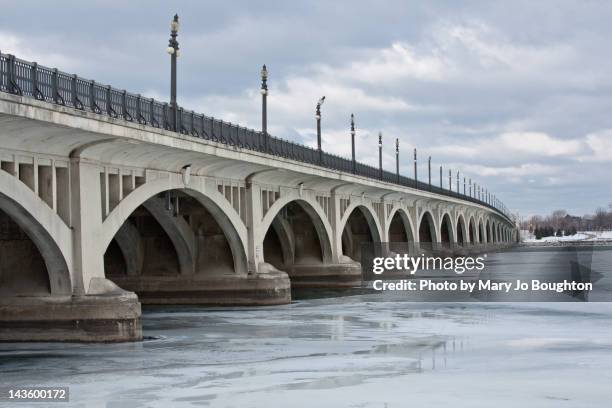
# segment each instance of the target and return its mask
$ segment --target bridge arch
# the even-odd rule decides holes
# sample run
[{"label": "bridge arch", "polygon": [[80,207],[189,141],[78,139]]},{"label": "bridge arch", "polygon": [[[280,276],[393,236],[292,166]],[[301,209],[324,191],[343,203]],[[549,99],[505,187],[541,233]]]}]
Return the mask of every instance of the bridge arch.
[{"label": "bridge arch", "polygon": [[459,214],[457,218],[456,228],[457,244],[464,245],[470,242],[470,238],[467,224],[466,223],[463,214]]},{"label": "bridge arch", "polygon": [[486,243],[492,243],[492,238],[493,240],[492,233],[492,229],[491,222],[488,218],[486,221],[485,227],[486,233]]},{"label": "bridge arch", "polygon": [[395,207],[388,216],[389,220],[386,233],[385,235],[389,242],[393,242],[392,235],[398,235],[398,232],[403,232],[406,238],[406,241],[395,241],[398,242],[414,242],[416,237],[414,225],[408,213],[403,209],[399,207]]},{"label": "bridge arch", "polygon": [[470,216],[469,218],[468,227],[468,233],[469,241],[467,241],[471,244],[474,244],[478,242],[478,232],[474,216]]},{"label": "bridge arch", "polygon": [[450,214],[447,212],[443,212],[440,222],[440,241],[443,245],[447,245],[450,247],[452,244],[457,242],[455,229]]},{"label": "bridge arch", "polygon": [[[238,274],[246,274],[248,270],[245,244],[247,237],[246,228],[239,216],[229,202],[214,188],[206,188],[203,182],[199,189],[195,184],[185,186],[179,176],[169,175],[171,177],[149,181],[137,188],[123,199],[113,210],[102,224],[101,243],[103,251],[108,248],[119,231],[127,220],[138,208],[143,206],[148,207],[154,197],[162,193],[174,191],[192,199],[199,204],[216,223],[226,238],[233,261],[233,271]],[[187,252],[186,245],[193,245],[186,236],[184,223],[179,220],[179,226],[170,226],[180,232],[181,237],[177,238],[187,242],[173,242],[183,272],[191,267],[185,265],[178,252]],[[163,221],[158,217],[156,221]],[[149,213],[152,208],[148,208]],[[187,257],[191,255],[183,254]],[[191,262],[195,262],[192,258]]]},{"label": "bridge arch", "polygon": [[375,211],[371,206],[366,203],[352,203],[347,208],[341,221],[341,232],[342,254],[358,262],[361,257],[361,244],[364,242],[383,242],[381,234],[382,230]]},{"label": "bridge arch", "polygon": [[485,227],[484,220],[481,216],[479,219],[478,225],[479,233],[479,238],[478,242],[481,244],[486,243],[487,237]]},{"label": "bridge arch", "polygon": [[[27,236],[34,245],[40,254],[45,265],[48,282],[48,292],[52,295],[67,295],[73,292],[73,281],[71,277],[72,259],[72,235],[70,229],[52,209],[29,188],[15,177],[3,171],[0,171],[0,184],[3,188],[0,194],[0,209],[8,218],[7,222],[16,224]],[[5,276],[10,280],[14,277]],[[0,293],[2,287],[7,285],[0,285]],[[0,279],[2,274],[0,269]]]},{"label": "bridge arch", "polygon": [[430,211],[426,210],[421,215],[419,222],[419,242],[422,248],[433,248],[434,243],[440,242],[434,218]]},{"label": "bridge arch", "polygon": [[279,200],[268,211],[264,217],[262,224],[262,233],[260,245],[263,249],[264,260],[280,269],[285,266],[302,263],[311,263],[315,262],[330,263],[332,259],[332,253],[331,228],[322,209],[318,204],[314,205],[306,199],[300,198],[287,198],[276,205]]}]

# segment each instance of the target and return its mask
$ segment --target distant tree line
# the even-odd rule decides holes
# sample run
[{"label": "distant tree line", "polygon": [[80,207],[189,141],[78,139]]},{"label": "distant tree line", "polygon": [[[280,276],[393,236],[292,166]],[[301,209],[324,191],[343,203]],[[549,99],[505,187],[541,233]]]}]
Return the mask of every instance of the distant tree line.
[{"label": "distant tree line", "polygon": [[567,236],[576,234],[579,231],[603,231],[612,230],[612,204],[607,208],[601,207],[596,210],[594,214],[589,214],[581,216],[574,216],[569,214],[564,210],[557,210],[548,216],[542,216],[536,215],[521,223],[521,228],[527,230],[535,235],[536,239],[551,236]]}]

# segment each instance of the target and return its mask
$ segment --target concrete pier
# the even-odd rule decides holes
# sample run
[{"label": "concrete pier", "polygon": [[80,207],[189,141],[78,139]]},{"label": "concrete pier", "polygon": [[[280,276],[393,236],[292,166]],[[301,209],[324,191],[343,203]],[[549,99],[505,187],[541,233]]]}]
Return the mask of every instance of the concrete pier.
[{"label": "concrete pier", "polygon": [[114,277],[115,282],[122,287],[135,292],[143,304],[172,304],[183,305],[188,304],[214,306],[257,306],[287,304],[291,302],[291,285],[288,275],[282,272],[269,272],[246,276],[227,276],[205,277],[198,276],[188,277],[172,277],[168,276],[160,277]]},{"label": "concrete pier", "polygon": [[132,293],[123,293],[111,295],[63,296],[4,298],[0,299],[0,341],[6,342],[33,341],[99,342],[113,342],[136,341],[143,339],[140,319],[141,313],[141,307],[136,295]]}]

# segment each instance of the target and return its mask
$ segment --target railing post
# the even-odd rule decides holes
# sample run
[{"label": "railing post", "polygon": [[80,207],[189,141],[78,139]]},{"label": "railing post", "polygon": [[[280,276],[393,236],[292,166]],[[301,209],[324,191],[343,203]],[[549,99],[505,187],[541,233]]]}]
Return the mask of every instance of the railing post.
[{"label": "railing post", "polygon": [[141,124],[142,124],[143,118],[141,108],[141,96],[142,95],[138,94],[136,100],[136,109],[137,121]]},{"label": "railing post", "polygon": [[53,101],[57,104],[59,100],[58,79],[58,70],[59,69],[55,68],[52,71],[52,91]]},{"label": "railing post", "polygon": [[95,95],[95,81],[91,80],[89,84],[89,103],[91,111],[94,112],[96,111],[95,106],[96,108]]},{"label": "railing post", "polygon": [[127,119],[128,117],[127,112],[128,114],[127,107],[127,97],[126,95],[127,93],[125,89],[122,92],[122,115],[124,119]]},{"label": "railing post", "polygon": [[112,111],[113,111],[111,99],[111,88],[109,84],[106,88],[106,102],[107,112],[112,118]]},{"label": "railing post", "polygon": [[[45,100],[44,96],[40,91],[38,87],[38,74],[37,76],[38,68],[38,64],[34,61],[31,66],[31,72],[32,90],[32,94],[36,99],[41,100]],[[0,77],[1,79],[1,75],[0,73]]]},{"label": "railing post", "polygon": [[[38,64],[35,62],[33,62],[31,67],[31,71],[32,91],[33,94],[36,98],[36,94],[38,87],[38,83],[37,70]],[[1,79],[1,70],[0,72],[0,81]],[[0,64],[0,71],[1,69],[1,62]]]},{"label": "railing post", "polygon": [[[152,97],[150,100],[150,123],[153,127],[155,122],[154,105],[154,100]],[[159,123],[158,124],[159,126]]]},{"label": "railing post", "polygon": [[15,73],[14,75],[15,67],[15,58],[12,54],[8,54],[7,65],[7,89],[10,93],[14,94],[16,93],[14,85],[14,79]]},{"label": "railing post", "polygon": [[73,74],[71,78],[71,102],[73,107],[77,108],[77,94],[76,85],[77,75]]},{"label": "railing post", "polygon": [[183,108],[181,107],[175,106],[176,112],[176,127],[175,131],[179,133],[183,133]]}]

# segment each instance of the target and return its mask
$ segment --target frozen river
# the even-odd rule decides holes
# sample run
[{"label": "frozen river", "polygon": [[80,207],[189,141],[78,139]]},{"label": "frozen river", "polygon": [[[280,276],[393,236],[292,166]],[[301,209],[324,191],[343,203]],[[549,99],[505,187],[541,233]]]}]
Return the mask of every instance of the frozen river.
[{"label": "frozen river", "polygon": [[[612,394],[612,304],[605,303],[413,303],[402,293],[372,293],[355,290],[341,296],[299,300],[287,306],[259,308],[147,308],[142,319],[147,340],[140,343],[91,345],[79,344],[0,344],[0,386],[42,385],[70,387],[70,403],[55,403],[50,406],[99,407],[384,407],[424,406],[429,407],[609,407]],[[11,405],[25,408],[26,402]]]}]

